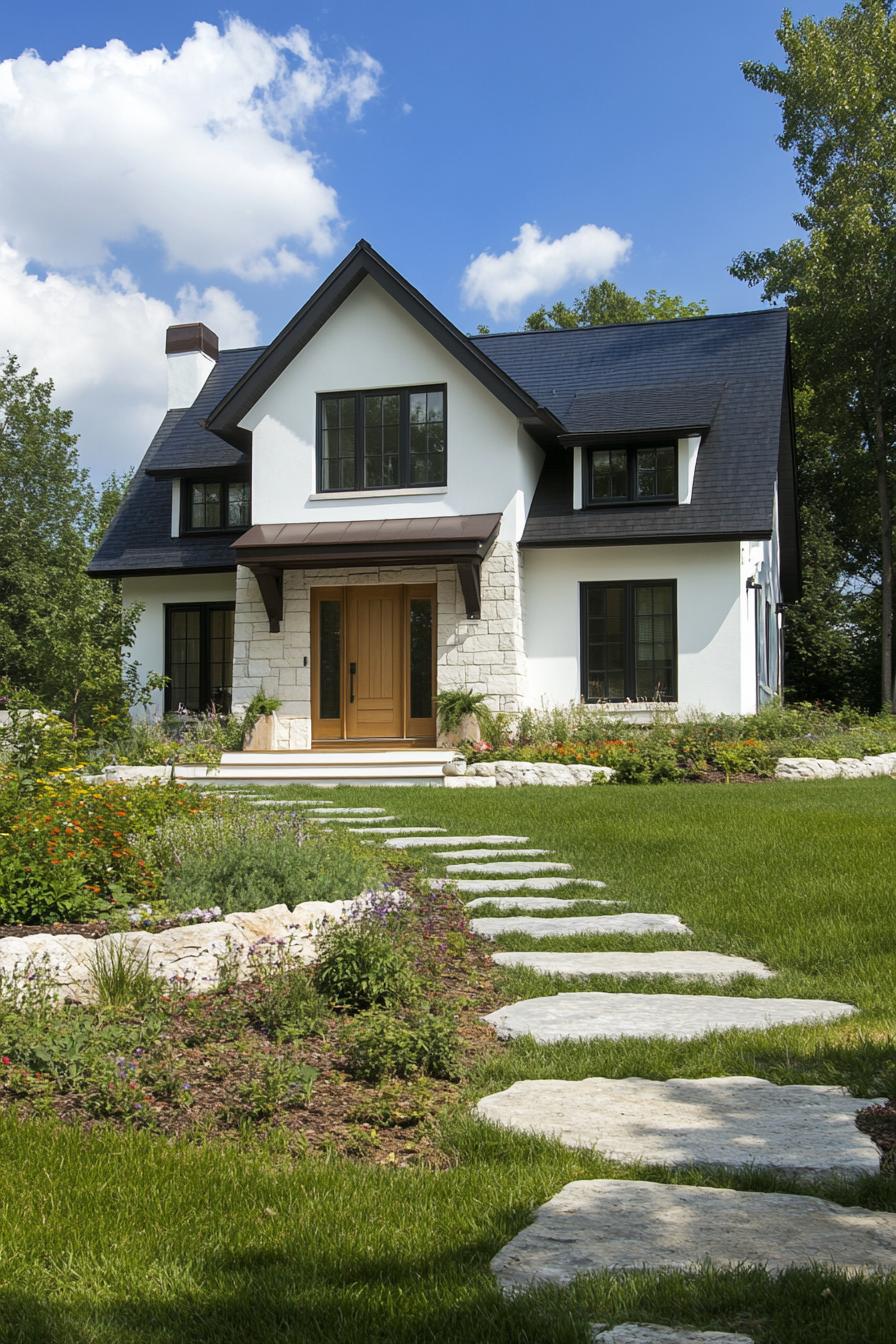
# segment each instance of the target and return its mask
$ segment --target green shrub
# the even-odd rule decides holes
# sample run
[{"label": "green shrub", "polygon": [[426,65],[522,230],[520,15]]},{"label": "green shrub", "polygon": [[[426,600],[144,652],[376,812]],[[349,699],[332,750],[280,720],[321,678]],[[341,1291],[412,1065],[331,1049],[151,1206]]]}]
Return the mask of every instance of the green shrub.
[{"label": "green shrub", "polygon": [[387,1077],[407,1078],[421,1073],[435,1078],[452,1079],[457,1077],[460,1051],[456,1019],[447,1011],[412,1010],[399,1015],[384,1008],[373,1008],[357,1016],[344,1030],[341,1038],[348,1072],[355,1078],[376,1083]]},{"label": "green shrub", "polygon": [[277,1042],[293,1041],[315,1034],[322,1026],[326,1011],[325,1001],[314,987],[308,969],[299,961],[280,949],[258,948],[251,957],[252,980],[257,984],[250,1008],[250,1021]]},{"label": "green shrub", "polygon": [[750,738],[739,741],[713,743],[711,749],[711,759],[725,774],[727,781],[735,774],[753,774],[768,775],[774,772],[774,759],[763,742]]},{"label": "green shrub", "polygon": [[615,765],[617,781],[621,783],[659,783],[675,781],[681,778],[682,774],[674,748],[655,742],[646,742],[637,749],[621,755]]},{"label": "green shrub", "polygon": [[371,850],[346,833],[328,833],[305,824],[297,813],[276,815],[238,803],[229,803],[204,815],[163,826],[148,844],[147,859],[162,874],[160,895],[174,910],[219,906],[223,912],[250,911],[281,903],[291,905],[314,900],[354,899],[359,892],[382,881],[384,874],[382,863]]},{"label": "green shrub", "polygon": [[436,696],[436,707],[440,729],[445,732],[455,732],[465,717],[472,716],[477,717],[485,704],[486,695],[464,688],[443,690]]},{"label": "green shrub", "polygon": [[117,937],[98,940],[93,951],[90,968],[91,980],[100,1006],[115,1008],[147,1006],[157,1000],[160,990],[159,981],[150,974],[148,954],[142,953]]},{"label": "green shrub", "polygon": [[258,1071],[240,1087],[240,1098],[246,1110],[247,1118],[255,1120],[271,1119],[282,1106],[306,1107],[309,1103],[319,1071],[311,1066],[296,1063],[276,1057],[267,1057],[261,1063]]},{"label": "green shrub", "polygon": [[317,959],[312,970],[315,987],[334,1006],[357,1010],[379,1005],[412,1001],[420,994],[422,988],[407,946],[396,938],[394,929],[387,922],[377,923],[367,917],[324,928],[317,942]]}]

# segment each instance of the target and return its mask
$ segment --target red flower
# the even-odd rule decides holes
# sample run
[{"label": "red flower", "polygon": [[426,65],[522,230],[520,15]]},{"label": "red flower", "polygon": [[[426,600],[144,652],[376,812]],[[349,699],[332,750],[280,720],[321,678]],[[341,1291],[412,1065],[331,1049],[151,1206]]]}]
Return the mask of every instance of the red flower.
[{"label": "red flower", "polygon": [[11,1065],[11,1060],[9,1056],[3,1055],[0,1059],[0,1065],[7,1066]]}]

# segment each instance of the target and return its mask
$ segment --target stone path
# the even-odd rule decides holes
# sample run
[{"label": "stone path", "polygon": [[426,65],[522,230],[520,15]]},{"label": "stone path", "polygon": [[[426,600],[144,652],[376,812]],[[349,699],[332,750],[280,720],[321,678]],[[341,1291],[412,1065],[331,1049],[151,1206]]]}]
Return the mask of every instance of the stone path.
[{"label": "stone path", "polygon": [[777,1085],[757,1077],[729,1077],[669,1080],[593,1078],[578,1081],[538,1080],[517,1082],[503,1092],[483,1098],[475,1109],[479,1117],[516,1131],[558,1139],[567,1147],[593,1149],[614,1161],[687,1168],[696,1165],[772,1168],[805,1177],[833,1173],[850,1177],[874,1175],[879,1171],[879,1154],[872,1140],[855,1128],[855,1114],[866,1105],[883,1103],[852,1098],[843,1089],[829,1086]]},{"label": "stone path", "polygon": [[[535,910],[555,910],[568,909],[571,904],[583,904],[602,907],[622,905],[622,901],[588,897],[584,897],[577,901],[568,897],[482,896],[465,902],[467,909],[490,907],[501,909]],[[503,954],[497,953],[492,956],[492,961],[499,961],[504,955],[511,956],[518,954]],[[590,954],[555,954],[569,956]]]},{"label": "stone path", "polygon": [[687,935],[691,931],[674,915],[632,912],[623,914],[600,916],[576,916],[552,918],[522,917],[480,917],[470,921],[473,931],[483,937],[494,938],[504,934],[519,933],[535,938],[544,938],[588,934],[599,936],[618,934],[658,934]]},{"label": "stone path", "polygon": [[521,1001],[491,1013],[484,1019],[492,1023],[501,1039],[530,1035],[540,1044],[570,1040],[642,1038],[694,1039],[714,1031],[733,1029],[759,1030],[777,1025],[820,1022],[854,1014],[855,1006],[834,1001],[785,998],[747,998],[710,995],[603,993],[563,993]]},{"label": "stone path", "polygon": [[[547,974],[570,978],[597,975],[610,975],[620,978],[668,976],[683,980],[698,979],[721,983],[746,975],[759,979],[773,978],[773,972],[763,963],[740,957],[701,951],[611,952],[565,952],[506,951],[492,953],[492,960],[499,965],[522,966]],[[497,902],[484,899],[468,902],[468,907]],[[564,899],[553,899],[550,904],[558,907],[567,904]]]},{"label": "stone path", "polygon": [[[505,1292],[537,1284],[564,1284],[583,1273],[631,1268],[688,1269],[707,1262],[720,1268],[757,1264],[776,1274],[791,1266],[829,1265],[858,1275],[896,1269],[896,1215],[846,1208],[811,1197],[637,1181],[573,1181],[549,1201],[494,1260],[492,1267]],[[835,1087],[776,1085],[762,1078],[620,1079],[525,1079],[477,1103],[481,1120],[599,1152],[610,1160],[684,1168],[696,1166],[773,1169],[792,1176],[873,1175],[880,1165],[875,1145],[854,1126],[855,1113],[868,1104]],[[562,854],[531,846],[524,835],[448,835],[442,827],[402,826],[383,809],[341,808],[319,798],[298,803],[256,798],[254,805],[308,807],[308,815],[394,849],[427,849],[472,910],[487,904],[521,914],[472,918],[472,930],[489,940],[514,932],[536,938],[655,934],[686,936],[691,932],[676,914],[632,912],[603,915],[539,917],[526,911],[555,912],[584,897],[573,888],[605,886],[593,876],[577,876]],[[545,995],[505,1006],[485,1017],[503,1040],[530,1035],[540,1045],[572,1040],[669,1037],[688,1041],[714,1031],[835,1020],[857,1011],[849,1004],[825,1000],[619,991]],[[698,949],[657,951],[494,952],[494,962],[560,976],[668,976],[724,983],[744,975],[767,981],[774,973],[759,960]],[[750,1344],[747,1336],[629,1323],[611,1328],[594,1326],[593,1338],[612,1344]],[[565,897],[525,894],[571,888]]]},{"label": "stone path", "polygon": [[446,865],[446,872],[451,875],[473,873],[481,873],[485,875],[524,875],[550,871],[571,871],[573,865],[565,862],[553,861],[525,861],[497,862],[470,862],[450,863]]},{"label": "stone path", "polygon": [[[479,893],[522,890],[529,891],[547,891],[576,886],[604,889],[606,884],[600,881],[563,876],[545,876],[543,877],[523,877],[516,879],[471,879],[461,878],[452,880],[452,885],[461,893]],[[430,879],[430,886],[434,888],[444,886],[444,879]]]},{"label": "stone path", "polygon": [[592,1328],[592,1344],[754,1344],[752,1338],[739,1333],[711,1331],[697,1331],[672,1327],[635,1323],[626,1323],[612,1328],[597,1325]]},{"label": "stone path", "polygon": [[[395,848],[430,847],[473,845],[507,845],[526,844],[528,836],[488,834],[475,836],[454,835],[437,838],[410,838],[405,842],[393,839],[386,842],[386,847]],[[425,830],[439,830],[444,828],[415,828]]]},{"label": "stone path", "polygon": [[857,1276],[896,1271],[896,1214],[843,1206],[809,1196],[622,1180],[573,1181],[537,1211],[533,1222],[519,1233],[492,1261],[492,1269],[505,1293],[540,1285],[566,1285],[581,1274],[627,1269],[694,1270],[706,1264],[725,1269],[754,1265],[776,1275],[792,1267],[829,1266]]}]

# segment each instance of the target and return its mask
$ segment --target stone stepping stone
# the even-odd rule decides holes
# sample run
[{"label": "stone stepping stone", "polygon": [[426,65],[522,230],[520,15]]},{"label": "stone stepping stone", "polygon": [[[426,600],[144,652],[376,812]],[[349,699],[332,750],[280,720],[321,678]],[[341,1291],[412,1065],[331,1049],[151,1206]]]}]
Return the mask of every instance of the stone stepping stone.
[{"label": "stone stepping stone", "polygon": [[[437,839],[415,839],[407,842],[408,847],[440,847],[446,845],[455,846],[468,844],[507,845],[526,844],[528,836],[504,835],[497,835],[491,834],[479,836],[443,836]],[[402,847],[399,841],[389,841],[386,846],[397,847]],[[441,828],[417,828],[421,829],[443,829]]]},{"label": "stone stepping stone", "polygon": [[[526,910],[553,910],[568,909],[575,901],[568,898],[512,896],[482,896],[466,902],[466,909],[473,909],[485,906],[490,906],[505,910],[515,909]],[[582,897],[582,903],[602,907],[623,905],[622,901]],[[493,954],[492,960],[497,961],[500,955],[514,956],[527,954]]]},{"label": "stone stepping stone", "polygon": [[[609,952],[563,952],[505,951],[492,954],[492,960],[501,965],[519,965],[544,973],[570,978],[594,975],[610,975],[622,978],[642,976],[670,976],[683,980],[700,979],[723,983],[742,975],[749,975],[759,979],[771,979],[775,973],[762,963],[740,957],[701,951]],[[479,900],[467,903],[469,907],[480,904]],[[551,903],[567,904],[560,900]]]},{"label": "stone stepping stone", "polygon": [[[366,826],[362,827],[352,826],[346,826],[351,833],[363,835],[413,836],[414,835],[439,832],[445,828],[428,826],[407,827],[397,826]],[[393,818],[386,818],[383,820],[393,820]]]},{"label": "stone stepping stone", "polygon": [[557,1139],[567,1147],[593,1149],[612,1161],[688,1168],[695,1165],[771,1168],[800,1176],[876,1176],[880,1171],[880,1157],[874,1142],[855,1127],[855,1114],[867,1105],[884,1104],[880,1099],[860,1100],[833,1086],[777,1085],[759,1077],[726,1077],[657,1081],[644,1078],[522,1081],[497,1094],[481,1099],[474,1110],[479,1117],[511,1130]]},{"label": "stone stepping stone", "polygon": [[754,1344],[753,1338],[738,1333],[692,1330],[685,1328],[636,1323],[625,1323],[612,1328],[596,1325],[592,1327],[592,1344]]},{"label": "stone stepping stone", "polygon": [[309,813],[321,813],[335,818],[343,814],[352,815],[367,815],[383,814],[383,809],[376,807],[337,807],[332,804],[316,805],[305,808]]},{"label": "stone stepping stone", "polygon": [[598,936],[620,934],[638,935],[659,933],[678,935],[689,935],[691,931],[676,915],[633,912],[606,916],[575,916],[554,918],[520,917],[480,917],[471,921],[471,929],[484,938],[495,938],[501,935],[519,933],[535,938],[545,938],[585,934]]},{"label": "stone stepping stone", "polygon": [[536,1212],[535,1220],[498,1253],[490,1264],[503,1290],[510,1293],[538,1285],[564,1286],[581,1275],[632,1269],[687,1271],[709,1265],[726,1270],[746,1266],[763,1268],[775,1276],[793,1267],[837,1269],[856,1276],[896,1271],[896,1214],[840,1205],[816,1197],[626,1180],[582,1180],[571,1182]]},{"label": "stone stepping stone", "polygon": [[[433,857],[444,859],[487,859],[508,857],[507,849],[487,848],[455,849],[435,852]],[[526,857],[551,854],[553,851],[535,848],[515,848],[511,852],[513,857],[520,856]]]},{"label": "stone stepping stone", "polygon": [[579,992],[523,1000],[490,1013],[484,1020],[493,1023],[501,1040],[530,1034],[537,1043],[554,1043],[566,1040],[640,1038],[663,1037],[682,1040],[694,1039],[714,1031],[734,1029],[760,1030],[779,1025],[816,1023],[855,1014],[855,1006],[834,1001],[784,998],[747,998],[710,995],[602,993]]},{"label": "stone stepping stone", "polygon": [[[474,879],[456,878],[451,880],[451,884],[458,892],[479,893],[524,890],[550,891],[571,886],[583,886],[604,889],[607,884],[598,880],[561,876],[535,877]],[[430,879],[430,887],[445,886],[445,879]]]},{"label": "stone stepping stone", "polygon": [[345,825],[350,827],[363,820],[365,824],[372,828],[374,824],[378,830],[380,823],[393,822],[401,820],[394,815],[384,814],[380,816],[368,816],[364,817],[335,815],[332,811],[324,814],[329,822],[330,818],[334,824]]},{"label": "stone stepping stone", "polygon": [[517,874],[524,875],[552,870],[557,871],[571,871],[572,865],[568,863],[555,861],[532,861],[497,862],[473,862],[453,863],[446,865],[446,872],[450,874],[460,874],[478,872],[485,874]]}]

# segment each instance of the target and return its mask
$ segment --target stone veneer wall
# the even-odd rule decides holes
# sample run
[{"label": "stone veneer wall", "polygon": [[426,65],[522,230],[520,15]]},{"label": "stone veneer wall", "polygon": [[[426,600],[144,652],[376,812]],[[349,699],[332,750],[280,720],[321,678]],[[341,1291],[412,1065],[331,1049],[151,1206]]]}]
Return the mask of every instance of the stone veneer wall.
[{"label": "stone veneer wall", "polygon": [[455,566],[305,570],[287,570],[284,574],[284,617],[279,634],[270,634],[267,615],[254,577],[244,566],[237,569],[233,667],[233,705],[240,711],[260,688],[282,701],[277,720],[276,747],[303,750],[311,745],[310,664],[310,590],[314,587],[368,584],[437,584],[437,690],[464,686],[485,693],[494,709],[516,710],[522,707],[526,676],[522,605],[522,576],[519,550],[513,542],[497,542],[482,564],[481,584],[482,614],[479,620],[467,620]]}]

